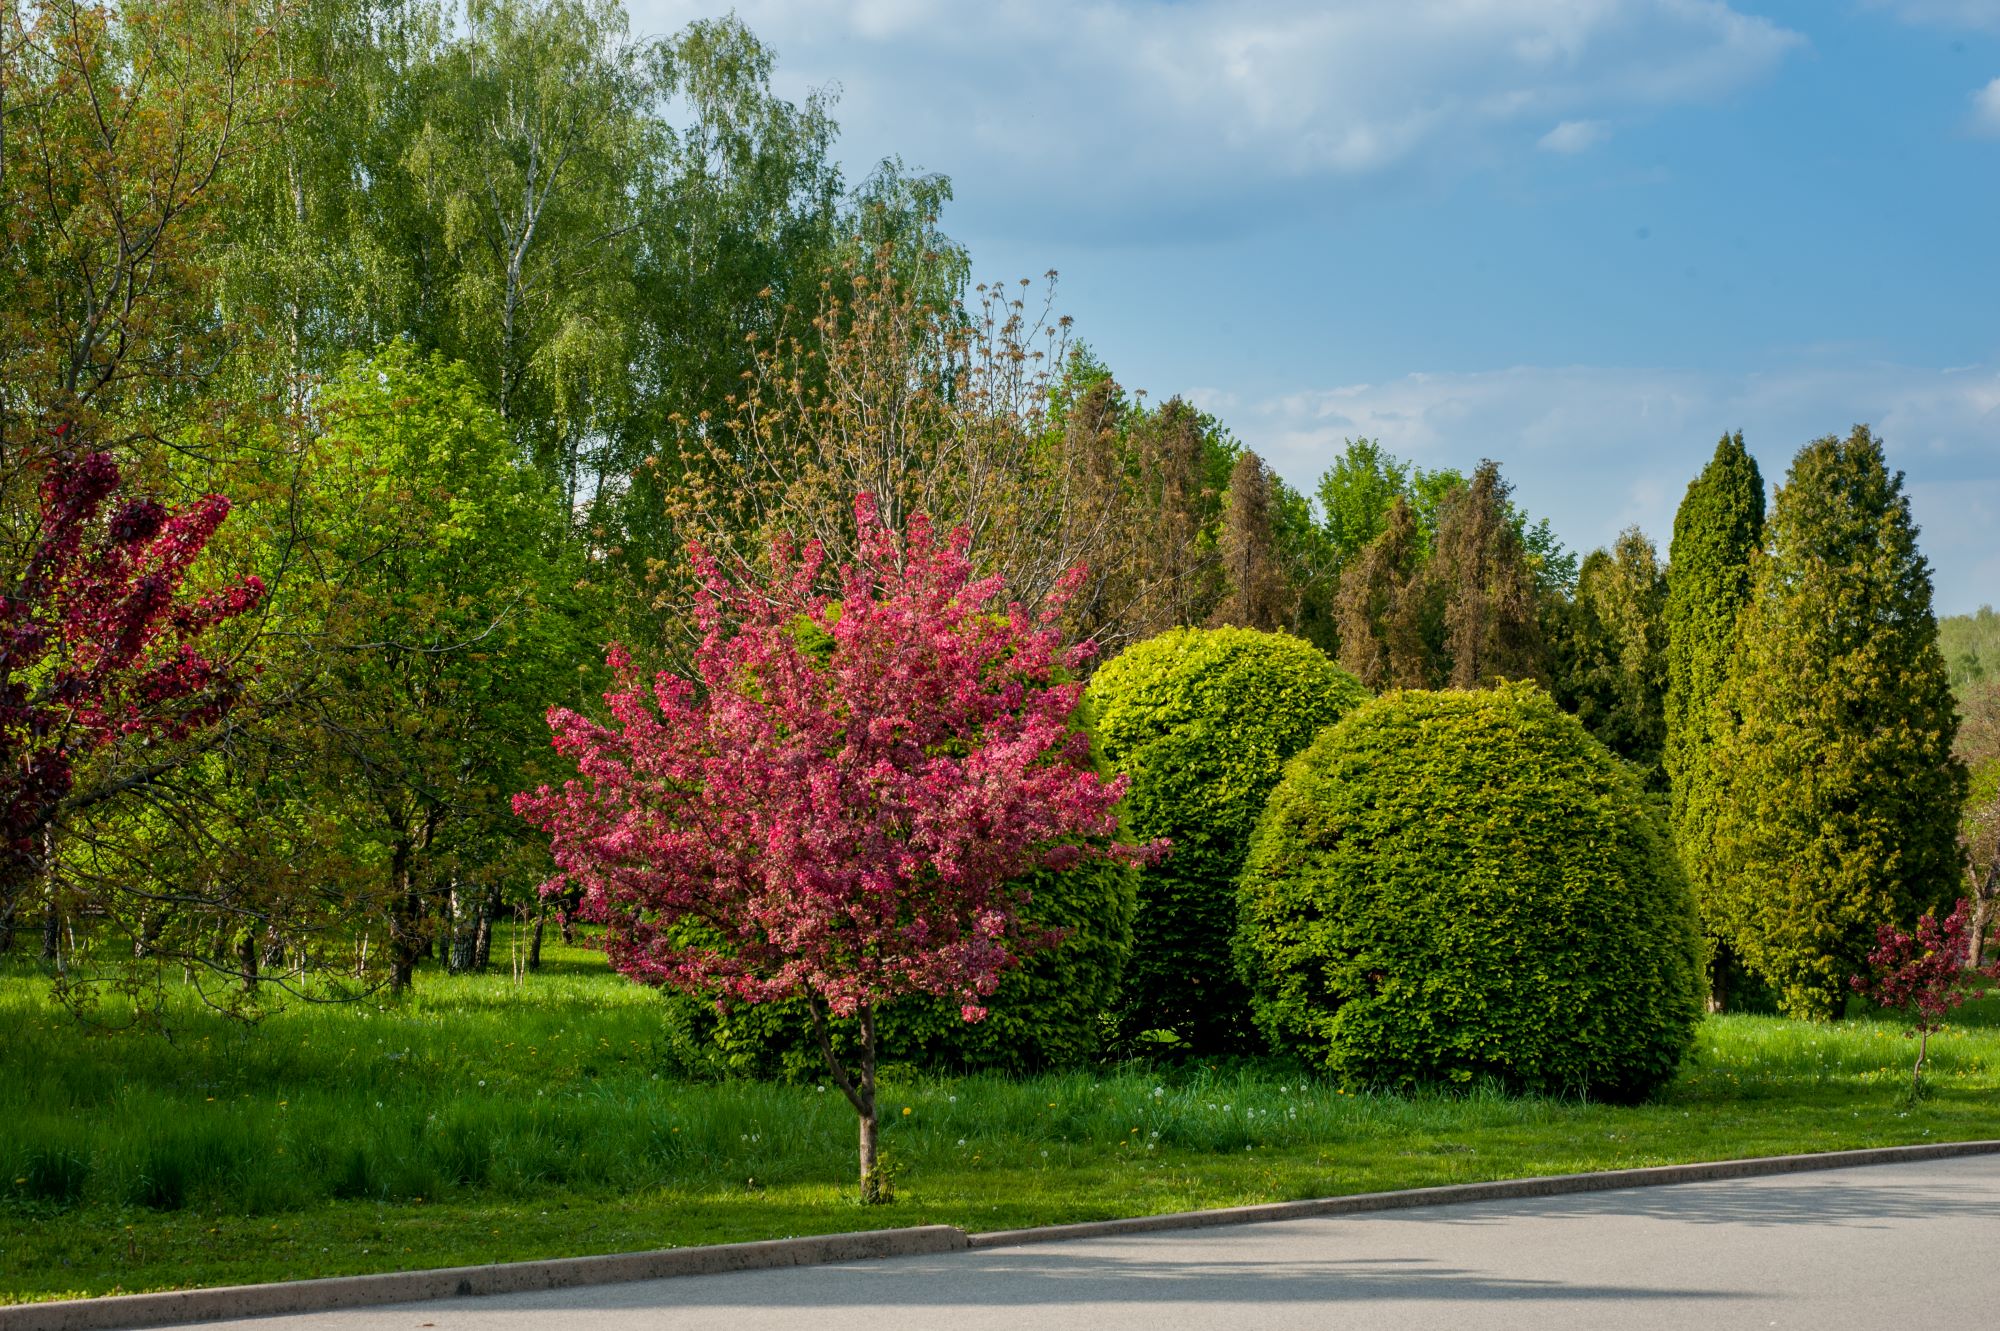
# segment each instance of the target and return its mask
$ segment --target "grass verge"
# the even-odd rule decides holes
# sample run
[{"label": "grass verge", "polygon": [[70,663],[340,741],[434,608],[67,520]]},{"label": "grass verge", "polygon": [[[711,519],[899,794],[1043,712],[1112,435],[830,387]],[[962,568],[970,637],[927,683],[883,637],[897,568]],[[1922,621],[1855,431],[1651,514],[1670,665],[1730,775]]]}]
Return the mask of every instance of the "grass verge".
[{"label": "grass verge", "polygon": [[1930,1097],[1907,1103],[1909,1045],[1892,1025],[1861,1020],[1822,1026],[1752,1016],[1711,1019],[1685,1072],[1656,1102],[1628,1108],[1491,1094],[1410,1097],[1345,1094],[1277,1061],[1119,1068],[1025,1079],[889,1075],[884,1143],[897,1172],[897,1201],[865,1210],[851,1201],[855,1123],[839,1093],[813,1086],[679,1081],[660,1038],[656,997],[608,974],[592,953],[566,952],[518,988],[506,977],[426,977],[410,1002],[290,1009],[248,1027],[188,1006],[176,1009],[172,1037],[92,1033],[46,1003],[44,982],[17,968],[0,987],[0,1302],[549,1257],[936,1222],[983,1230],[1456,1182],[1746,1156],[2000,1136],[2000,1003],[1967,1008],[1955,1029],[1933,1040]]}]

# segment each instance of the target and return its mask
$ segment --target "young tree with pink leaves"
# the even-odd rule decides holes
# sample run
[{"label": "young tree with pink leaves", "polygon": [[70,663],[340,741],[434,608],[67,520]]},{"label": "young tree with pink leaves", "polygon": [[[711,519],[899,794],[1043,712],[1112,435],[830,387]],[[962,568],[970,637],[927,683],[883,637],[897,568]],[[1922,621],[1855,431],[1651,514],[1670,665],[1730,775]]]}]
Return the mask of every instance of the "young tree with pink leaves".
[{"label": "young tree with pink leaves", "polygon": [[[915,993],[956,998],[967,1021],[977,1021],[1000,973],[1027,952],[1059,941],[1023,923],[1021,875],[1083,859],[1153,854],[1113,840],[1124,780],[1101,780],[1089,763],[1088,738],[1070,724],[1082,688],[1072,677],[1090,648],[1062,645],[1052,604],[1035,617],[1002,602],[999,578],[973,579],[963,528],[939,544],[921,515],[898,537],[865,495],[855,502],[859,555],[825,590],[819,544],[774,543],[768,577],[728,572],[696,546],[699,686],[665,673],[645,682],[623,649],[612,650],[611,725],[557,708],[549,714],[557,749],[578,763],[577,779],[516,797],[516,810],[549,833],[560,876],[544,890],[581,886],[589,912],[606,923],[611,964],[633,978],[746,1005],[803,998],[831,1078],[858,1112],[861,1197],[883,1200],[877,1153],[874,1014]],[[834,1053],[829,1018],[856,1018],[861,1048],[850,1066]]]},{"label": "young tree with pink leaves", "polygon": [[1883,1008],[1899,1013],[1905,1019],[1909,1034],[1919,1037],[1919,1048],[1913,1069],[1912,1096],[1918,1093],[1926,1061],[1929,1035],[1941,1029],[1950,1013],[1966,1001],[1984,996],[1984,991],[1965,982],[1972,977],[2000,980],[2000,962],[1985,970],[1969,964],[1967,937],[1971,912],[1971,904],[1962,899],[1942,922],[1931,911],[1920,917],[1914,934],[1907,934],[1892,924],[1878,925],[1877,947],[1869,956],[1871,974],[1851,977],[1852,988]]}]

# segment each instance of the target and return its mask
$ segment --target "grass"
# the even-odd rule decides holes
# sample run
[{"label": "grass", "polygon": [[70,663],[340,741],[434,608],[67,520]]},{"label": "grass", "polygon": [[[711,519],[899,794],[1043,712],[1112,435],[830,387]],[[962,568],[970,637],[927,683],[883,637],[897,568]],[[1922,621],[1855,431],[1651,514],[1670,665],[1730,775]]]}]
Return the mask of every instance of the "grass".
[{"label": "grass", "polygon": [[950,1223],[977,1230],[1472,1180],[1795,1151],[2000,1136],[2000,1001],[1973,1006],[1933,1046],[1929,1099],[1905,1102],[1912,1047],[1891,1024],[1859,1020],[1822,1026],[1752,1016],[1711,1019],[1683,1075],[1656,1102],[1629,1108],[1488,1094],[1408,1097],[1345,1094],[1279,1062],[1116,1068],[1027,1079],[887,1075],[884,1144],[897,1172],[898,1201],[866,1210],[853,1203],[854,1117],[837,1092],[813,1086],[681,1081],[660,1035],[656,996],[607,974],[595,953],[561,950],[518,990],[507,976],[423,976],[411,1001],[287,1009],[252,1027],[182,1005],[171,1036],[93,1033],[47,1003],[45,982],[16,962],[0,986],[0,1302],[731,1241],[892,1225]]}]

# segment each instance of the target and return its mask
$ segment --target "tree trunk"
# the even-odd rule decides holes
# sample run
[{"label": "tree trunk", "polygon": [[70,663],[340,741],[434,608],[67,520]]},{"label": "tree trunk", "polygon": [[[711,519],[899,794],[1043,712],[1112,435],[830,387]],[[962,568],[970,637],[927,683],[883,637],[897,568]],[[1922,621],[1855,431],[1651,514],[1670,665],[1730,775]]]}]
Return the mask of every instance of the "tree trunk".
[{"label": "tree trunk", "polygon": [[859,1071],[859,1165],[861,1201],[865,1204],[879,1204],[893,1200],[893,1191],[889,1181],[882,1173],[879,1164],[876,1083],[876,1043],[872,1009],[863,1006],[859,1012],[862,1040],[862,1054]]},{"label": "tree trunk", "polygon": [[862,1050],[856,1067],[851,1070],[835,1054],[824,1012],[817,997],[809,994],[806,998],[814,1032],[830,1076],[855,1109],[859,1118],[858,1144],[860,1199],[864,1205],[893,1201],[893,1189],[879,1162],[876,1090],[876,1037],[872,1010],[863,1006],[859,1011]]},{"label": "tree trunk", "polygon": [[527,963],[527,968],[531,971],[538,971],[541,964],[541,951],[547,914],[547,906],[545,901],[538,904]]},{"label": "tree trunk", "polygon": [[420,950],[418,919],[420,906],[412,883],[411,860],[414,847],[409,839],[396,841],[392,852],[391,871],[392,898],[390,916],[391,974],[390,985],[392,993],[404,993],[412,987],[414,969]]},{"label": "tree trunk", "polygon": [[10,895],[0,910],[0,956],[11,953],[16,932],[17,914],[19,899],[17,895]]},{"label": "tree trunk", "polygon": [[260,950],[255,929],[246,929],[237,943],[239,972],[243,989],[246,993],[255,991],[258,982]]},{"label": "tree trunk", "polygon": [[455,882],[446,897],[447,967],[451,974],[463,974],[473,969],[480,908],[469,903],[467,895]]},{"label": "tree trunk", "polygon": [[494,931],[504,905],[500,888],[496,883],[484,898],[474,940],[473,959],[473,969],[483,973],[489,966]]},{"label": "tree trunk", "polygon": [[41,959],[45,961],[54,961],[58,959],[61,933],[61,916],[55,904],[52,900],[45,909],[42,925],[42,940]]},{"label": "tree trunk", "polygon": [[878,1167],[878,1122],[873,1111],[861,1115],[859,1119],[859,1158],[861,1199],[864,1204],[878,1204],[890,1199],[883,1195],[882,1179]]},{"label": "tree trunk", "polygon": [[1977,968],[1982,964],[1987,929],[1992,917],[1996,899],[2000,899],[2000,861],[1987,869],[1983,881],[1975,881],[1973,895],[1973,911],[1968,933],[1968,967]]},{"label": "tree trunk", "polygon": [[1727,1009],[1730,985],[1731,955],[1725,945],[1717,942],[1709,967],[1709,988],[1708,1009],[1709,1013],[1724,1013]]},{"label": "tree trunk", "polygon": [[165,923],[164,911],[149,911],[142,917],[140,928],[134,942],[134,958],[142,960],[149,956],[164,931]]}]

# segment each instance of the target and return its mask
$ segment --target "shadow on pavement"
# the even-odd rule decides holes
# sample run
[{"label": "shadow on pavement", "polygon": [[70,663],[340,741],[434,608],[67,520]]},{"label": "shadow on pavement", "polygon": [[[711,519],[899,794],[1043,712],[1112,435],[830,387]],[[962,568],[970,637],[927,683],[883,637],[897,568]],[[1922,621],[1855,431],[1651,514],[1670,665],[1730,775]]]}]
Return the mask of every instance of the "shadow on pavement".
[{"label": "shadow on pavement", "polygon": [[926,1259],[809,1270],[772,1271],[595,1288],[584,1302],[559,1291],[507,1299],[511,1307],[546,1314],[578,1303],[599,1314],[616,1309],[914,1307],[1082,1305],[1098,1301],[1133,1304],[1345,1302],[1414,1299],[1462,1302],[1520,1301],[1738,1299],[1763,1297],[1755,1291],[1653,1288],[1508,1278],[1440,1264],[1428,1259],[1153,1261],[1088,1254],[1047,1246]]},{"label": "shadow on pavement", "polygon": [[1649,1219],[1701,1225],[1733,1224],[1755,1226],[1831,1225],[1881,1227],[1890,1221],[1986,1219],[2000,1218],[2000,1193],[1980,1178],[1955,1195],[1947,1186],[1932,1188],[1903,1188],[1881,1185],[1831,1183],[1823,1179],[1813,1183],[1778,1184],[1732,1181],[1663,1188],[1620,1190],[1549,1198],[1378,1213],[1374,1217],[1385,1221],[1485,1225],[1540,1219],[1584,1219],[1613,1216]]}]

